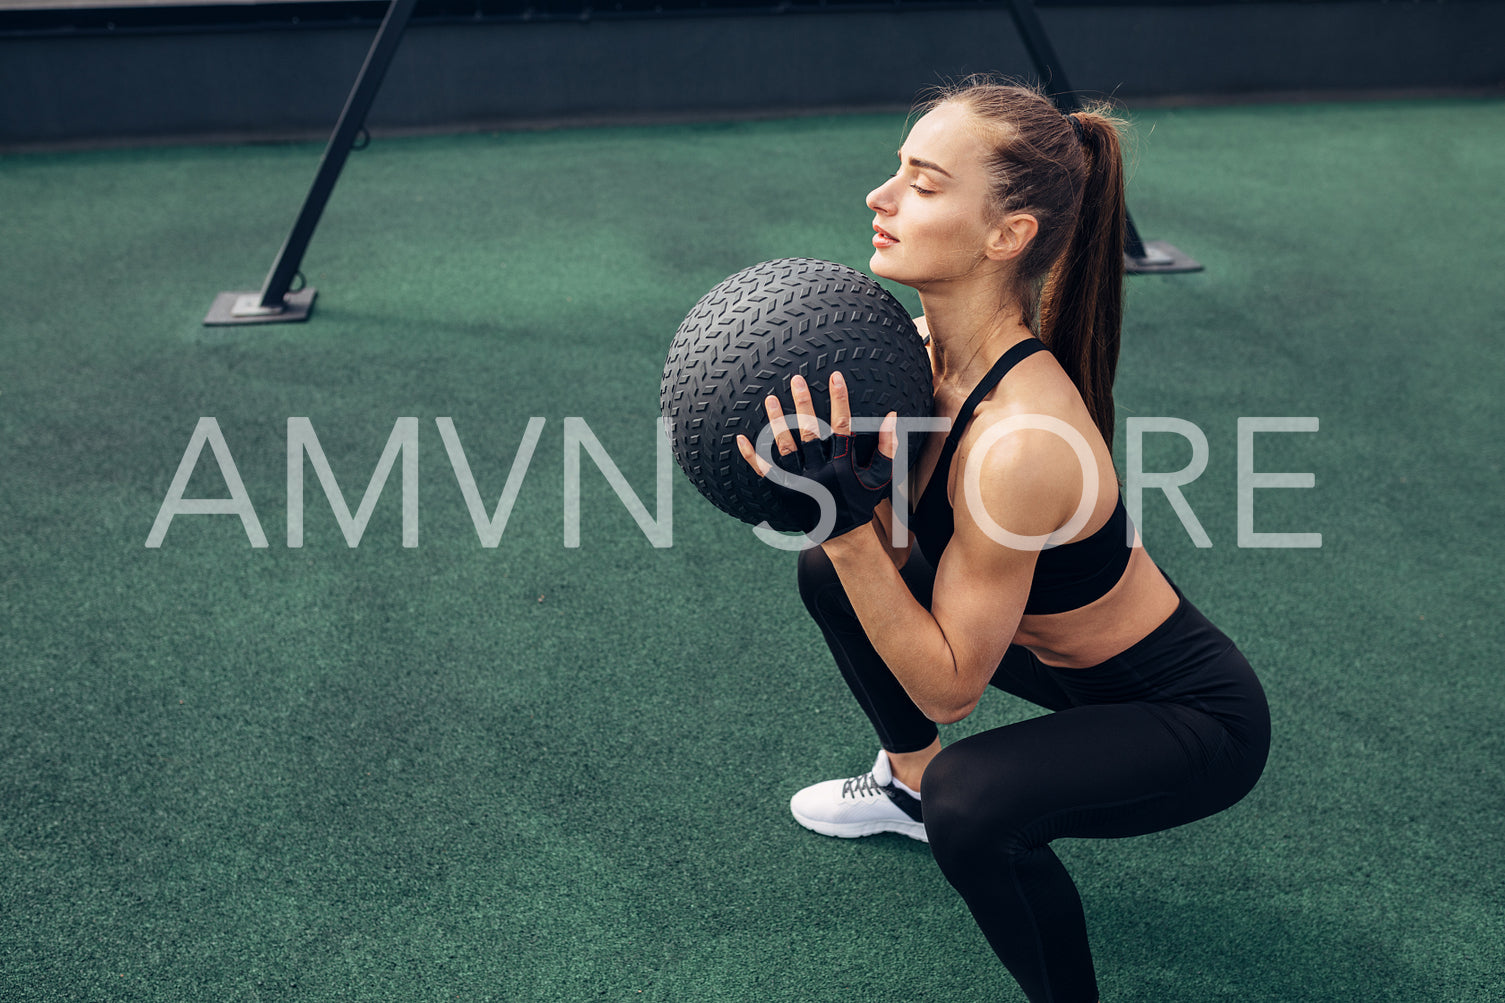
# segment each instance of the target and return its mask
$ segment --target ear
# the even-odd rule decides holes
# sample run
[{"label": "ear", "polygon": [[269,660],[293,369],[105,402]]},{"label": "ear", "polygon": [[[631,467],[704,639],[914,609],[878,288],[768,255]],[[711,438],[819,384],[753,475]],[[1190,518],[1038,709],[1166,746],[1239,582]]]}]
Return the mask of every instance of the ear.
[{"label": "ear", "polygon": [[1038,230],[1038,220],[1030,213],[1013,213],[1003,218],[994,229],[985,250],[986,255],[990,260],[1005,261],[1017,258],[1034,238]]}]

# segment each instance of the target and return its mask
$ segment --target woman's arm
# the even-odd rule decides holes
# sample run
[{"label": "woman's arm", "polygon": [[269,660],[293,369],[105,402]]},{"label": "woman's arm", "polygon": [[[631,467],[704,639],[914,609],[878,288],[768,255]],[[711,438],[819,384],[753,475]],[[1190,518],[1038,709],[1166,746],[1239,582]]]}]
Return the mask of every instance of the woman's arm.
[{"label": "woman's arm", "polygon": [[954,464],[954,497],[963,501],[968,470],[978,479],[985,508],[976,513],[964,502],[954,508],[954,533],[938,564],[930,610],[915,600],[883,551],[876,533],[857,531],[828,541],[823,545],[872,644],[921,711],[938,723],[950,723],[966,717],[976,706],[1016,632],[1029,594],[1037,552],[995,541],[995,524],[1021,536],[1045,536],[1061,526],[1071,514],[1062,498],[1062,485],[1077,469],[1074,454],[1065,451],[1066,467],[1052,437],[1024,430],[1007,437],[983,455],[972,455],[967,449],[991,424],[980,416],[968,430]]},{"label": "woman's arm", "polygon": [[[869,640],[914,702],[930,719],[947,724],[965,717],[975,707],[1016,632],[1031,587],[1036,551],[1007,546],[992,527],[1000,526],[1017,535],[1045,537],[1065,523],[1072,513],[1081,478],[1074,453],[1054,435],[1028,430],[1013,433],[977,456],[969,449],[996,419],[978,415],[967,431],[953,465],[954,496],[965,499],[965,477],[976,477],[984,505],[978,513],[965,504],[954,507],[954,534],[938,565],[931,607],[928,611],[908,590],[885,542],[886,528],[877,520],[823,543]],[[831,427],[839,434],[848,434],[851,417],[844,387],[833,378]],[[793,394],[804,438],[814,436],[813,409],[802,381],[796,381]],[[892,457],[898,439],[890,420],[880,432],[880,450]],[[767,468],[744,437],[738,440],[744,457],[764,474]],[[775,440],[782,454],[796,449],[792,436],[785,430]],[[769,401],[770,419],[780,426],[783,418],[776,401]]]}]

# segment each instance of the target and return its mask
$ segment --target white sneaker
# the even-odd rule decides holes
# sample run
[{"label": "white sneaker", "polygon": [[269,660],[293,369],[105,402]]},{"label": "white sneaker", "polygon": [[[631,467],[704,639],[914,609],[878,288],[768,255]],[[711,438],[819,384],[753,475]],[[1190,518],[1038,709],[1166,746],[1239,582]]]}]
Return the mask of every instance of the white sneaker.
[{"label": "white sneaker", "polygon": [[858,777],[825,781],[802,789],[791,798],[790,806],[793,816],[802,826],[824,835],[851,838],[892,831],[928,843],[921,811],[921,801],[895,786],[886,752],[881,749],[871,772]]}]

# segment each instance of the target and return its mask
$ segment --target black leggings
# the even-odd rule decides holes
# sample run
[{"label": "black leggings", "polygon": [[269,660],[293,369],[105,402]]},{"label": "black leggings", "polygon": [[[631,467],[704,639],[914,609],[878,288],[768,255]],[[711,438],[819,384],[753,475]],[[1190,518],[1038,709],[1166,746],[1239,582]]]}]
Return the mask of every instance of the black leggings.
[{"label": "black leggings", "polygon": [[[922,784],[924,821],[932,852],[946,878],[961,894],[996,954],[1035,1003],[1093,1003],[1099,996],[1077,888],[1048,844],[1058,837],[1125,837],[1163,830],[1213,814],[1235,803],[1251,790],[1263,770],[1270,741],[1269,712],[1258,680],[1237,647],[1176,590],[1181,602],[1168,619],[1138,643],[1102,664],[1086,669],[1057,669],[1045,665],[1021,646],[1010,647],[990,684],[1055,712],[972,736],[945,747],[926,770]],[[937,728],[913,704],[867,640],[830,562],[819,548],[809,549],[799,559],[799,590],[858,702],[872,721],[884,749],[898,753],[922,750],[938,736]],[[929,608],[934,572],[915,548],[902,574],[913,594]]]}]

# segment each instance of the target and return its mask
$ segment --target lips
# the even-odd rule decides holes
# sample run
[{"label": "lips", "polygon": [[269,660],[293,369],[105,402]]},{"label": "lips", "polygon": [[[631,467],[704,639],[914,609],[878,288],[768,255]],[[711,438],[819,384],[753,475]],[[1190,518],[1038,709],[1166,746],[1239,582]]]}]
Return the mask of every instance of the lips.
[{"label": "lips", "polygon": [[899,243],[898,239],[886,231],[875,223],[873,226],[874,234],[872,241],[875,247],[881,248],[894,246]]}]

